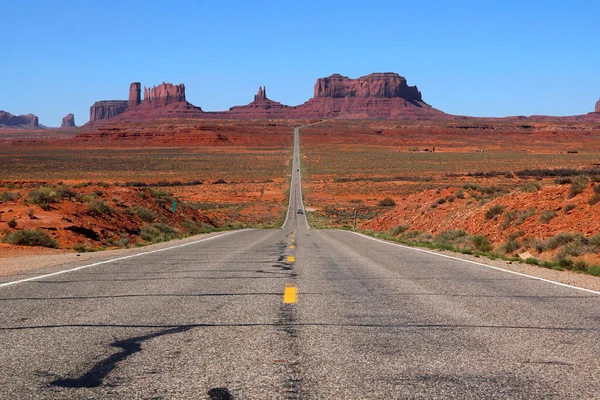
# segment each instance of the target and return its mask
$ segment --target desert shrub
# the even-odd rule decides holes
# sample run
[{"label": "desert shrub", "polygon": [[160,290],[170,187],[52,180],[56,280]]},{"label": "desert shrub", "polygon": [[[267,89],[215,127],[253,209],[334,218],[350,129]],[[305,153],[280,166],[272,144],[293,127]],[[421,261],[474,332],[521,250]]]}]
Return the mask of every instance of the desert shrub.
[{"label": "desert shrub", "polygon": [[593,188],[594,193],[599,194],[600,194],[600,185],[595,185]]},{"label": "desert shrub", "polygon": [[403,233],[409,229],[409,225],[403,224],[402,224],[395,227],[394,227],[390,230],[390,234],[394,236],[396,236],[402,233]]},{"label": "desert shrub", "polygon": [[79,197],[79,195],[77,192],[65,185],[56,185],[54,189],[59,199],[75,199]]},{"label": "desert shrub", "polygon": [[10,220],[7,223],[7,225],[11,228],[16,228],[17,224],[17,222],[14,218]]},{"label": "desert shrub", "polygon": [[595,252],[594,246],[589,246],[586,238],[580,235],[575,235],[574,239],[570,242],[566,244],[561,248],[559,252],[559,256],[572,256],[576,257],[588,253]]},{"label": "desert shrub", "polygon": [[130,208],[129,212],[134,215],[138,216],[143,221],[149,223],[153,222],[157,217],[157,213],[149,209],[148,208],[135,206],[135,207]]},{"label": "desert shrub", "polygon": [[396,203],[393,199],[389,197],[385,197],[385,198],[379,201],[378,205],[382,207],[392,207],[396,205]]},{"label": "desert shrub", "polygon": [[578,260],[574,262],[572,269],[576,271],[586,272],[588,270],[589,266],[584,260]]},{"label": "desert shrub", "polygon": [[488,252],[492,250],[492,246],[488,239],[486,238],[482,235],[475,235],[471,237],[471,239],[475,248],[480,251],[484,252]]},{"label": "desert shrub", "polygon": [[575,205],[571,203],[567,203],[563,208],[563,213],[566,214],[570,211],[576,208],[576,205]]},{"label": "desert shrub", "polygon": [[19,198],[19,194],[18,193],[10,192],[2,192],[4,193],[0,193],[0,201],[5,202],[9,202],[17,200]]},{"label": "desert shrub", "polygon": [[454,196],[449,196],[445,199],[449,202],[454,202],[455,198]]},{"label": "desert shrub", "polygon": [[350,198],[349,203],[354,204],[358,204],[363,203],[363,200],[361,199],[351,199]]},{"label": "desert shrub", "polygon": [[562,268],[569,269],[571,269],[572,268],[574,263],[573,262],[572,260],[566,257],[562,257],[557,260],[558,265]]},{"label": "desert shrub", "polygon": [[77,243],[72,246],[73,250],[77,251],[79,253],[94,252],[98,250],[92,244],[88,243]]},{"label": "desert shrub", "polygon": [[444,204],[446,201],[446,199],[444,198],[440,198],[437,200],[437,204]]},{"label": "desert shrub", "polygon": [[463,191],[459,189],[456,194],[456,197],[460,199],[464,199],[465,198],[464,193]]},{"label": "desert shrub", "polygon": [[211,184],[227,184],[227,182],[223,179],[219,179],[215,181]]},{"label": "desert shrub", "polygon": [[541,188],[541,184],[537,182],[529,182],[521,186],[520,190],[523,192],[527,192],[531,193],[536,192]]},{"label": "desert shrub", "polygon": [[590,198],[588,201],[589,206],[590,205],[594,205],[600,202],[600,194],[596,193],[594,193]]},{"label": "desert shrub", "polygon": [[559,177],[555,178],[555,183],[561,185],[570,184],[572,183],[572,179],[569,177]]},{"label": "desert shrub", "polygon": [[195,235],[201,232],[202,230],[194,221],[187,219],[189,220],[185,220],[182,224],[185,230],[189,232],[191,235]]},{"label": "desert shrub", "polygon": [[94,199],[88,203],[88,208],[89,212],[90,212],[97,215],[108,214],[116,213],[116,210],[107,204],[107,203],[100,199]]},{"label": "desert shrub", "polygon": [[498,205],[493,206],[488,209],[485,215],[485,218],[489,220],[490,219],[494,218],[494,217],[503,213],[505,208],[504,207],[504,206],[498,204]]},{"label": "desert shrub", "polygon": [[171,195],[166,192],[161,190],[149,189],[149,193],[154,200],[159,204],[164,206],[165,205],[169,205],[175,200]]},{"label": "desert shrub", "polygon": [[500,229],[504,230],[505,229],[517,218],[518,212],[517,210],[513,210],[504,214],[503,221],[501,225],[500,224]]},{"label": "desert shrub", "polygon": [[11,232],[5,235],[3,239],[4,242],[16,245],[33,246],[39,246],[53,248],[58,248],[58,243],[44,231],[37,229],[24,229],[17,231]]},{"label": "desert shrub", "polygon": [[100,181],[95,184],[100,187],[106,188],[110,187],[110,184],[106,182]]},{"label": "desert shrub", "polygon": [[452,243],[463,239],[467,237],[467,232],[462,229],[457,229],[451,230],[441,232],[433,237],[433,241],[439,244],[448,243]]},{"label": "desert shrub", "polygon": [[525,222],[525,220],[534,215],[537,213],[537,209],[533,207],[531,207],[523,211],[519,212],[519,215],[515,223],[515,225],[519,226]]},{"label": "desert shrub", "polygon": [[549,238],[544,242],[545,249],[549,250],[553,250],[559,247],[576,240],[577,235],[568,232],[564,232]]},{"label": "desert shrub", "polygon": [[587,269],[587,273],[596,276],[600,276],[600,266],[598,265],[593,265],[595,266],[591,266]]},{"label": "desert shrub", "polygon": [[529,257],[525,259],[525,263],[527,264],[534,265],[539,265],[539,260],[537,258],[531,257]]},{"label": "desert shrub", "polygon": [[557,214],[554,210],[549,210],[544,212],[543,212],[539,220],[540,223],[544,224],[548,222],[558,215]]},{"label": "desert shrub", "polygon": [[143,240],[155,243],[158,242],[170,240],[175,238],[179,236],[178,231],[166,224],[162,223],[155,223],[151,225],[144,225],[140,231],[140,235]]},{"label": "desert shrub", "polygon": [[575,197],[578,194],[582,193],[586,187],[588,182],[589,182],[589,178],[587,176],[583,175],[579,175],[572,179],[571,187],[570,188],[568,197],[571,198]]},{"label": "desert shrub", "polygon": [[32,204],[37,204],[39,205],[55,203],[58,201],[59,197],[57,192],[53,189],[49,187],[40,187],[33,190],[29,193],[29,197],[28,202]]},{"label": "desert shrub", "polygon": [[521,244],[520,241],[514,238],[508,238],[502,246],[503,251],[508,254],[511,254],[521,248]]}]

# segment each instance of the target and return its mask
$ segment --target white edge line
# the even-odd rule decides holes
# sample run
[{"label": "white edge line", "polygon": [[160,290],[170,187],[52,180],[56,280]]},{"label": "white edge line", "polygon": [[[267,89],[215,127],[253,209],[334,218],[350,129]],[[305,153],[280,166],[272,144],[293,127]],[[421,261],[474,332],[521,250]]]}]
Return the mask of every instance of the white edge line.
[{"label": "white edge line", "polygon": [[20,280],[3,283],[0,284],[0,288],[25,282],[37,280],[70,272],[76,271],[96,266],[122,260],[165,251],[177,248],[179,248],[203,242],[239,232],[252,230],[254,229],[245,229],[243,230],[233,231],[220,234],[215,236],[186,243],[165,248],[145,252],[116,258],[86,265],[70,269],[33,277]]},{"label": "white edge line", "polygon": [[408,246],[396,243],[392,243],[387,241],[375,238],[357,232],[342,230],[338,230],[344,232],[348,232],[374,241],[415,251],[430,254],[437,256],[464,262],[512,274],[557,285],[598,295],[600,295],[600,291],[593,290],[579,287],[542,278],[526,274],[489,265],[448,255],[442,254],[427,250]]}]

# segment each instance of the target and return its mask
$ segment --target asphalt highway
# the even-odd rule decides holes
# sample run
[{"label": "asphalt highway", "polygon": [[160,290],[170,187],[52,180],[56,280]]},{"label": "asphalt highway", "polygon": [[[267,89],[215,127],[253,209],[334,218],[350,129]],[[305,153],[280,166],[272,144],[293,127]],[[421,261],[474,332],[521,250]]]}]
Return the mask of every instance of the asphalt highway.
[{"label": "asphalt highway", "polygon": [[580,290],[455,259],[366,238],[350,232],[308,229],[302,202],[297,128],[295,132],[290,203],[284,229],[239,231],[194,238],[169,249],[139,251],[136,255],[117,258],[106,257],[95,263],[73,263],[30,275],[0,282],[0,399],[364,399],[599,399],[600,391],[600,293]]}]

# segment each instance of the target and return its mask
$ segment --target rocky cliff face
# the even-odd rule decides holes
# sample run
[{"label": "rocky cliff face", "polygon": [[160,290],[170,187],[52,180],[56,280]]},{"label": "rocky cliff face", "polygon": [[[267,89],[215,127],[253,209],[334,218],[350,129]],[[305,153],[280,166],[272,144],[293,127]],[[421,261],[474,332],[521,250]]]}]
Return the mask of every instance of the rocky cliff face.
[{"label": "rocky cliff face", "polygon": [[141,83],[139,82],[134,82],[130,84],[129,96],[128,101],[128,107],[134,107],[140,104],[141,102]]},{"label": "rocky cliff face", "polygon": [[335,74],[328,77],[318,79],[315,85],[314,92],[314,98],[325,97],[341,98],[352,97],[396,98],[402,98],[409,101],[422,101],[421,94],[416,86],[408,86],[405,78],[395,73],[374,73],[355,79],[350,79],[339,74]]},{"label": "rocky cliff face", "polygon": [[112,118],[126,111],[128,107],[128,100],[110,100],[108,101],[99,101],[94,103],[90,108],[90,122],[93,122],[107,119]]},{"label": "rocky cliff face", "polygon": [[595,111],[596,113],[600,113],[600,99],[599,99],[595,106]]},{"label": "rocky cliff face", "polygon": [[74,119],[74,115],[71,113],[69,113],[62,119],[61,128],[76,128],[75,122]]},{"label": "rocky cliff face", "polygon": [[4,111],[0,111],[0,127],[21,128],[39,128],[39,121],[37,116],[33,114],[29,114],[16,116]]},{"label": "rocky cliff face", "polygon": [[143,103],[146,105],[151,105],[155,107],[164,106],[174,103],[182,102],[186,102],[185,93],[185,88],[184,84],[175,85],[163,82],[162,84],[149,88],[144,87],[144,98]]}]

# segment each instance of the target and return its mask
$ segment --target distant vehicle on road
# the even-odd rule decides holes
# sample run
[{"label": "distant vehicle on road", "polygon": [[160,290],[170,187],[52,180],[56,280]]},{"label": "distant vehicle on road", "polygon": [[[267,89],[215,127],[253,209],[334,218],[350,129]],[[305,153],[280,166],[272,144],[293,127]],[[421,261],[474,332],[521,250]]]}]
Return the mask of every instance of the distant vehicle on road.
[{"label": "distant vehicle on road", "polygon": [[300,208],[297,210],[297,214],[304,214],[304,210]]}]

